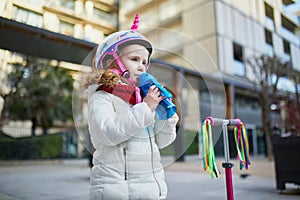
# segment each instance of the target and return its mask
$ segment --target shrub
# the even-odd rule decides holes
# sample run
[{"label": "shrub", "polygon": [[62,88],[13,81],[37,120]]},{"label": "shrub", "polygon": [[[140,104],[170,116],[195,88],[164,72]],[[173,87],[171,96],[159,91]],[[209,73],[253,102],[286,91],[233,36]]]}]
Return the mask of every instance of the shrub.
[{"label": "shrub", "polygon": [[6,138],[0,140],[0,159],[5,160],[28,159],[49,159],[58,158],[62,152],[63,140],[62,135],[55,134],[57,135],[36,136],[34,137],[22,138],[18,139]]}]

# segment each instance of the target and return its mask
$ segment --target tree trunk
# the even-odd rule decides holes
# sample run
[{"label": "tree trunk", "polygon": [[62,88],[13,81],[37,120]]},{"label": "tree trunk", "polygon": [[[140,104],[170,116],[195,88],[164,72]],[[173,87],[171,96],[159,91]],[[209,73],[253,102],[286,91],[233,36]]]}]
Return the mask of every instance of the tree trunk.
[{"label": "tree trunk", "polygon": [[295,104],[295,115],[297,116],[295,116],[297,124],[296,125],[296,130],[297,134],[298,134],[300,126],[299,124],[300,118],[300,99],[299,101],[300,96],[299,98],[298,86],[299,85],[295,84],[295,97],[296,95]]},{"label": "tree trunk", "polygon": [[1,111],[0,120],[0,130],[2,130],[2,129],[8,122],[9,121],[7,115],[8,110],[7,107],[8,107],[7,102],[7,96],[2,96],[3,100],[3,107]]},{"label": "tree trunk", "polygon": [[42,129],[43,135],[47,135],[48,133],[48,129],[47,131],[48,128],[47,123],[47,119],[46,119],[42,117],[41,120]]},{"label": "tree trunk", "polygon": [[48,134],[47,129],[48,128],[43,126],[42,128],[43,132],[43,135],[47,135]]},{"label": "tree trunk", "polygon": [[267,153],[266,151],[269,160],[273,160],[273,151],[271,138],[270,123],[270,110],[269,106],[270,104],[268,98],[269,97],[264,94],[268,94],[267,93],[263,93],[262,96],[261,101],[262,119],[263,131],[265,135],[266,147]]},{"label": "tree trunk", "polygon": [[32,124],[31,131],[31,135],[32,137],[36,135],[35,133],[37,120],[36,117],[32,117],[31,120]]}]

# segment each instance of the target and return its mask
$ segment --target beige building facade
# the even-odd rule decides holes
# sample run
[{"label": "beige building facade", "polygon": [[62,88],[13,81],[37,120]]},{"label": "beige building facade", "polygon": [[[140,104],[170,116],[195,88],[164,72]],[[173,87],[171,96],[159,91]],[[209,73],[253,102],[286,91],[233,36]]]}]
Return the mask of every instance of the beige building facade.
[{"label": "beige building facade", "polygon": [[[258,99],[253,91],[253,87],[247,79],[255,78],[250,72],[249,67],[246,61],[252,57],[263,54],[278,57],[285,61],[290,62],[295,70],[300,70],[299,20],[297,19],[296,14],[288,9],[296,2],[291,0],[195,0],[191,1],[175,0],[148,0],[140,1],[120,0],[120,9],[121,29],[127,29],[136,12],[141,14],[141,30],[153,43],[158,52],[154,57],[182,67],[180,74],[184,77],[180,86],[176,85],[174,80],[180,76],[173,74],[168,81],[172,86],[181,88],[180,94],[183,99],[185,129],[199,130],[199,121],[203,120],[208,116],[227,118],[239,118],[245,123],[251,138],[251,150],[255,155],[263,152],[263,134],[261,130],[262,124],[261,113]],[[280,83],[280,89],[291,88],[292,82],[286,80]],[[197,106],[196,102],[200,102],[198,111]],[[274,119],[281,118],[275,114]]]}]

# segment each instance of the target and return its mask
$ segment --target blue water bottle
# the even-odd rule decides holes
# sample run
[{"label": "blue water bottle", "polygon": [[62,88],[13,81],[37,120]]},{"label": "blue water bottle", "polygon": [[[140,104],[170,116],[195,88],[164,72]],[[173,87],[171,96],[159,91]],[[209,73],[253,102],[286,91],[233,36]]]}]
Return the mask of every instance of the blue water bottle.
[{"label": "blue water bottle", "polygon": [[156,114],[160,120],[166,120],[173,116],[174,115],[176,111],[176,107],[170,100],[171,97],[172,99],[172,94],[160,85],[155,78],[151,75],[147,73],[142,73],[139,77],[139,81],[140,87],[142,91],[144,96],[146,96],[150,87],[153,85],[155,85],[161,92],[161,96],[165,96],[166,98],[161,101],[155,110]]}]

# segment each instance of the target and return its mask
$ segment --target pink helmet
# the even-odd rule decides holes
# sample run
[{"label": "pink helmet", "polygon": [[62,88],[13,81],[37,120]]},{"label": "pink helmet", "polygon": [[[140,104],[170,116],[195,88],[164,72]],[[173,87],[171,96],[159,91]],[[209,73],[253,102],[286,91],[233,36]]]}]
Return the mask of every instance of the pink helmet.
[{"label": "pink helmet", "polygon": [[[95,68],[100,69],[104,69],[108,66],[106,66],[106,61],[107,59],[111,59],[116,60],[116,61],[119,66],[121,70],[120,75],[125,77],[128,76],[128,71],[121,61],[119,57],[119,51],[123,48],[121,47],[126,45],[133,44],[139,44],[145,47],[149,52],[149,58],[152,52],[152,46],[151,44],[144,36],[137,32],[139,19],[139,14],[137,14],[135,18],[134,23],[131,28],[131,30],[128,30],[116,32],[112,34],[105,38],[105,39],[97,48],[97,50],[95,56],[94,64]],[[148,62],[149,64],[149,59]]]}]

